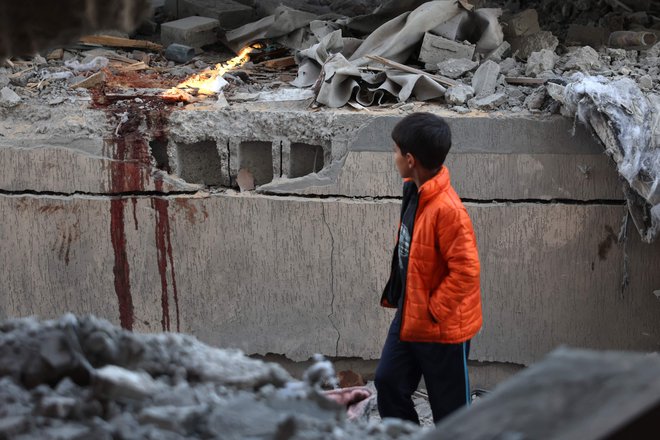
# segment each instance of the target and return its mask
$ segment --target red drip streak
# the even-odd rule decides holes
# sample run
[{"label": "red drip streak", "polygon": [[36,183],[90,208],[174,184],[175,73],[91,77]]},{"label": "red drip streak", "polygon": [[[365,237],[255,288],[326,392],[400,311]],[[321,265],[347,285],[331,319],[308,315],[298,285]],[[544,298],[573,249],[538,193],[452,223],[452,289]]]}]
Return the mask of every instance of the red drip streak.
[{"label": "red drip streak", "polygon": [[[118,299],[120,322],[122,327],[129,330],[133,330],[134,312],[130,281],[130,270],[127,251],[126,228],[124,211],[126,199],[118,198],[111,201],[111,237],[114,253],[114,265],[113,269],[115,292]],[[142,172],[139,167],[125,161],[131,159],[135,152],[128,149],[129,145],[134,150],[139,150],[141,146],[136,140],[135,136],[129,136],[135,132],[139,119],[136,115],[131,114],[128,121],[122,126],[115,138],[114,159],[118,161],[112,164],[110,173],[112,193],[119,193],[134,189],[138,190],[143,187]]]},{"label": "red drip streak", "polygon": [[[169,312],[168,284],[167,275],[167,264],[169,259],[170,272],[171,276],[173,296],[175,304],[176,322],[176,330],[180,333],[180,318],[177,286],[174,265],[169,216],[169,201],[164,198],[155,198],[152,203],[156,213],[156,222],[155,229],[158,267],[161,280],[162,325],[164,330],[171,331]],[[160,190],[162,183],[160,180],[155,180],[156,190]]]},{"label": "red drip streak", "polygon": [[124,217],[124,199],[115,199],[111,201],[111,239],[114,251],[115,258],[113,271],[115,291],[118,299],[120,319],[121,326],[126,329],[132,330],[134,317],[130,283],[130,272],[126,249],[126,241]]},{"label": "red drip streak", "polygon": [[135,230],[137,231],[139,227],[138,221],[136,213],[137,203],[137,197],[136,199],[135,197],[131,199],[132,203],[132,211],[134,223]]},{"label": "red drip streak", "polygon": [[170,323],[168,291],[167,268],[166,237],[167,232],[166,228],[168,212],[168,201],[161,199],[152,199],[152,205],[155,210],[156,219],[155,226],[155,234],[157,254],[157,261],[161,284],[161,295],[162,317],[161,323],[163,331],[171,331]]}]

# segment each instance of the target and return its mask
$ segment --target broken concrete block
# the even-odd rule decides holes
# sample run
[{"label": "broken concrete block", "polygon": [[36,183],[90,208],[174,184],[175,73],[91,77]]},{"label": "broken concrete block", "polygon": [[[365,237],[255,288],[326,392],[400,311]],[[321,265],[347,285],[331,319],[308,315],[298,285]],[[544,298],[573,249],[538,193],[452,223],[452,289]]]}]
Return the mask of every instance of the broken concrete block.
[{"label": "broken concrete block", "polygon": [[518,67],[519,63],[514,59],[509,57],[505,59],[499,63],[500,67],[501,73],[505,75],[509,75],[509,73]]},{"label": "broken concrete block", "polygon": [[558,39],[550,32],[546,31],[542,31],[528,36],[513,38],[510,41],[511,47],[514,54],[519,58],[525,60],[528,58],[531,53],[540,51],[546,49],[554,51],[559,44]]},{"label": "broken concrete block", "polygon": [[214,43],[218,41],[217,30],[219,27],[219,21],[213,18],[193,16],[170,22],[161,25],[161,41],[164,46],[168,46],[173,43],[184,45],[197,48]]},{"label": "broken concrete block", "polygon": [[547,96],[547,91],[545,87],[540,87],[536,89],[525,99],[524,104],[527,109],[532,110],[537,110],[541,108]]},{"label": "broken concrete block", "polygon": [[5,87],[0,90],[0,106],[4,107],[9,108],[13,107],[19,104],[22,100],[20,96],[16,94],[13,90],[8,87]]},{"label": "broken concrete block", "polygon": [[474,61],[470,59],[462,58],[456,58],[452,59],[448,59],[441,62],[437,65],[439,73],[444,76],[454,79],[458,78],[462,76],[469,71],[473,70],[478,66],[478,62]]},{"label": "broken concrete block", "polygon": [[103,71],[99,71],[90,76],[86,78],[81,79],[76,82],[74,82],[69,86],[72,88],[92,88],[100,85],[105,82],[105,74]]},{"label": "broken concrete block", "polygon": [[471,108],[486,110],[492,110],[497,108],[503,104],[507,101],[507,96],[503,93],[498,93],[483,97],[477,97],[469,100],[467,105]]},{"label": "broken concrete block", "polygon": [[448,104],[457,105],[462,105],[474,96],[474,89],[466,85],[460,84],[448,88],[445,94],[445,99]]},{"label": "broken concrete block", "polygon": [[638,79],[638,83],[641,89],[645,90],[649,90],[653,89],[653,82],[652,78],[648,75],[643,75]]},{"label": "broken concrete block", "polygon": [[570,52],[565,56],[564,69],[567,70],[579,70],[584,72],[588,72],[595,69],[600,69],[602,66],[598,52],[589,46],[583,46],[585,47],[580,47]]},{"label": "broken concrete block", "polygon": [[443,37],[437,36],[427,32],[425,35],[420,52],[419,60],[426,63],[428,69],[435,67],[438,63],[447,59],[456,58],[463,58],[472,59],[475,49],[474,45],[457,42]]},{"label": "broken concrete block", "polygon": [[486,61],[477,69],[472,79],[472,86],[477,97],[482,97],[490,95],[494,93],[500,73],[500,68],[498,64],[492,61]]},{"label": "broken concrete block", "polygon": [[538,52],[534,52],[528,57],[526,69],[526,76],[536,76],[544,72],[552,70],[559,58],[552,50],[544,49]]},{"label": "broken concrete block", "polygon": [[213,18],[218,20],[220,28],[224,30],[229,30],[238,28],[246,24],[256,21],[257,17],[255,9],[251,7],[232,0],[181,0],[178,2],[178,9],[179,17],[184,17],[196,15],[200,16]]},{"label": "broken concrete block", "polygon": [[108,365],[95,371],[94,377],[96,392],[108,398],[115,399],[120,398],[141,399],[151,395],[158,391],[160,388],[159,384],[147,373],[128,370],[115,365]]},{"label": "broken concrete block", "polygon": [[505,41],[486,56],[486,60],[491,60],[496,62],[500,62],[510,52],[511,46],[507,41]]},{"label": "broken concrete block", "polygon": [[531,35],[541,31],[538,19],[538,12],[534,9],[527,9],[513,16],[504,22],[503,30],[505,37],[521,37]]}]

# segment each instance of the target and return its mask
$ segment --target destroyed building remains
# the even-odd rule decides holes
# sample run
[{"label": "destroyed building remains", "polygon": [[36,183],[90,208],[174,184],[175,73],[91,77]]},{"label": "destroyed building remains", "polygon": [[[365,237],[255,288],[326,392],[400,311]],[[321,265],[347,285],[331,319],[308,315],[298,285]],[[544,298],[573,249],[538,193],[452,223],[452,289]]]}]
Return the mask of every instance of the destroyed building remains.
[{"label": "destroyed building remains", "polygon": [[[104,92],[135,83],[135,96],[153,96],[159,89],[177,86],[173,101],[193,102],[199,94],[250,100],[296,100],[314,96],[315,105],[361,108],[414,100],[438,100],[460,114],[471,110],[558,113],[580,119],[597,136],[620,169],[634,223],[647,242],[658,236],[659,217],[658,88],[658,14],[656,2],[611,2],[605,1],[559,2],[496,2],[420,1],[347,4],[331,3],[249,4],[183,1],[161,3],[154,25],[139,27],[145,35],[159,30],[166,57],[183,62],[183,68],[150,52],[161,47],[148,41],[90,37],[82,42],[135,47],[134,54],[88,50],[82,62],[72,58],[76,52],[57,51],[4,73],[2,96],[4,108],[16,105],[22,99],[15,89],[33,92],[53,106],[64,101],[64,96],[76,89],[102,86]],[[198,57],[195,62],[193,49],[216,44],[220,41],[237,52],[253,44],[259,44],[217,70]],[[267,70],[265,77],[227,75],[227,71],[250,60],[250,52],[256,52],[251,63]],[[117,24],[126,29],[132,27],[128,15],[115,14]],[[296,79],[274,76],[281,69],[296,70]],[[32,46],[5,44],[6,50],[24,52]],[[621,96],[616,90],[626,79],[635,83],[625,86],[628,96]],[[176,81],[176,77],[188,77],[201,70],[195,81]],[[102,28],[106,23],[90,15],[87,20]],[[597,117],[592,114],[607,106],[616,108]],[[135,3],[132,10],[139,16],[145,5]],[[164,22],[172,13],[185,18]],[[82,19],[77,25],[82,33],[88,27]],[[234,87],[221,92],[227,84],[226,75]],[[616,128],[604,133],[603,123]],[[287,52],[296,56],[272,59]],[[103,73],[112,60],[112,73]],[[593,103],[588,111],[585,96]],[[45,42],[35,39],[35,47]],[[11,44],[16,37],[5,38]],[[580,94],[568,93],[579,88]]]},{"label": "destroyed building remains", "polygon": [[[314,435],[334,429],[335,437],[416,438],[425,434],[402,424],[349,423],[340,409],[322,407],[308,383],[297,381],[272,364],[253,363],[238,353],[209,351],[215,363],[228,356],[238,365],[269,376],[259,383],[225,383],[237,370],[200,380],[196,355],[208,349],[185,335],[140,335],[161,331],[188,333],[213,346],[241,348],[246,354],[297,365],[320,353],[369,375],[390,315],[376,307],[399,207],[401,186],[392,164],[390,130],[403,115],[426,110],[446,117],[456,138],[447,166],[474,222],[481,252],[486,323],[471,352],[475,387],[488,388],[537,361],[559,344],[599,349],[657,351],[660,346],[660,247],[660,9],[657,2],[644,0],[514,1],[171,0],[147,2],[125,0],[105,11],[97,0],[71,1],[69,20],[39,36],[37,25],[19,34],[23,12],[0,36],[0,136],[0,211],[5,219],[0,229],[6,293],[0,300],[0,318],[96,314],[136,334],[125,332],[94,318],[64,318],[44,323],[28,320],[3,323],[0,349],[15,350],[14,340],[32,341],[32,332],[53,334],[40,355],[35,381],[8,364],[0,375],[17,413],[0,423],[0,432],[106,436],[159,435],[213,437],[221,416],[209,406],[258,406],[267,433]],[[183,369],[162,371],[162,359],[135,365],[116,359],[97,361],[96,345],[110,352],[134,349],[178,359]],[[304,410],[281,393],[292,383],[304,390]],[[157,391],[154,397],[130,386],[139,376]],[[79,343],[90,365],[68,352]],[[101,389],[78,381],[93,372]],[[296,414],[288,418],[271,410],[282,404]],[[39,383],[59,369],[48,363],[50,358],[67,372]],[[14,6],[1,5],[3,18],[15,13]],[[107,397],[113,389],[135,395]],[[242,422],[237,431],[261,427]],[[34,23],[47,23],[49,17],[34,16]],[[102,386],[118,378],[117,389]],[[88,409],[70,399],[86,399]]]}]

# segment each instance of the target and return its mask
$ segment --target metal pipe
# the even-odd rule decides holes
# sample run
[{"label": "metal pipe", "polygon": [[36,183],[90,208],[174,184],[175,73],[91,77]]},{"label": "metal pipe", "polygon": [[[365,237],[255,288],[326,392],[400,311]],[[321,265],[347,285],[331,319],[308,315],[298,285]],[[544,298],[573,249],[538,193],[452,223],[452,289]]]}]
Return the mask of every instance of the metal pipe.
[{"label": "metal pipe", "polygon": [[641,31],[617,31],[611,33],[609,37],[608,44],[609,47],[618,48],[643,47],[648,47],[652,46],[656,43],[657,39],[656,35],[654,33]]}]

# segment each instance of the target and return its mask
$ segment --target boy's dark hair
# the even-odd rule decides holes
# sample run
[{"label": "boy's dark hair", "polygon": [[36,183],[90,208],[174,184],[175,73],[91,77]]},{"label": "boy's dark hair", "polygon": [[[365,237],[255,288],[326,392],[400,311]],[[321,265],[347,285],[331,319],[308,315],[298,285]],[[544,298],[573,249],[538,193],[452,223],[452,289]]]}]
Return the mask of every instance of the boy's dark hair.
[{"label": "boy's dark hair", "polygon": [[425,168],[431,170],[439,169],[443,165],[447,155],[451,147],[451,132],[449,126],[443,118],[429,113],[421,112],[411,114],[399,122],[392,131],[392,138],[399,148],[403,155],[410,153]]}]

